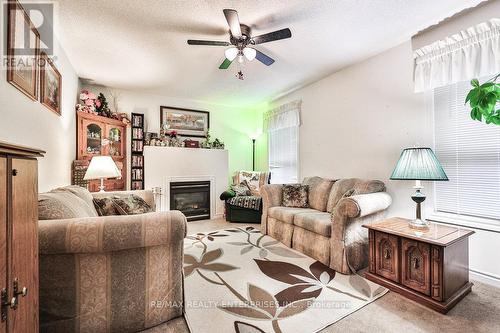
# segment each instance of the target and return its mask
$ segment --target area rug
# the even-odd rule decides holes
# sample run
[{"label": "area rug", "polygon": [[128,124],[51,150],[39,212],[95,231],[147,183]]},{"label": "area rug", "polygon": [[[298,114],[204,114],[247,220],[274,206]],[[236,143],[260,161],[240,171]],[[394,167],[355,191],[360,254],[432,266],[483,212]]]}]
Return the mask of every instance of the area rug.
[{"label": "area rug", "polygon": [[185,275],[185,310],[186,320],[192,333],[222,333],[226,332],[247,333],[310,333],[317,332],[379,298],[388,290],[357,275],[342,275],[317,261],[285,246],[272,238],[261,234],[257,229],[247,227],[222,230],[188,236],[185,242],[184,271]]}]

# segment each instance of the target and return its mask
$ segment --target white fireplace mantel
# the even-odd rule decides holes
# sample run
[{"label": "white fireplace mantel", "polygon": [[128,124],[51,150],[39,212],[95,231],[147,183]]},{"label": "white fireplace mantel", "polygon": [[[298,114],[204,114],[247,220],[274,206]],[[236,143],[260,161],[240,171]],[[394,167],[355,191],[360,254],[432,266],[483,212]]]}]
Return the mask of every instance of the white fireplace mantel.
[{"label": "white fireplace mantel", "polygon": [[145,189],[151,189],[157,187],[162,188],[161,207],[161,211],[168,211],[170,207],[169,187],[171,182],[188,181],[211,181],[211,187],[210,194],[211,200],[211,218],[217,218],[223,216],[224,204],[218,197],[221,193],[227,189],[229,179],[228,160],[228,150],[192,148],[159,147],[151,146],[144,146],[145,172]]}]

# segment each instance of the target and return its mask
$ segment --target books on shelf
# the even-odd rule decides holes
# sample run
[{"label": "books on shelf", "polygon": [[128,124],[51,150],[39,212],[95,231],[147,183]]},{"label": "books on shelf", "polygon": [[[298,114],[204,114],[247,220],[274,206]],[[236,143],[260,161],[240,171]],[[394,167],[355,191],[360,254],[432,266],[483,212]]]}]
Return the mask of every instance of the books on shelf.
[{"label": "books on shelf", "polygon": [[141,169],[132,169],[132,180],[143,180],[143,170]]},{"label": "books on shelf", "polygon": [[137,139],[142,140],[143,138],[143,129],[141,128],[133,128],[132,131],[132,137],[133,139]]},{"label": "books on shelf", "polygon": [[143,167],[144,165],[144,157],[142,156],[138,156],[134,155],[133,157],[132,155],[132,167]]},{"label": "books on shelf", "polygon": [[132,126],[135,127],[142,127],[143,125],[143,116],[135,115],[133,115],[132,120]]},{"label": "books on shelf", "polygon": [[143,141],[141,140],[133,140],[132,143],[132,152],[142,152],[143,150]]}]

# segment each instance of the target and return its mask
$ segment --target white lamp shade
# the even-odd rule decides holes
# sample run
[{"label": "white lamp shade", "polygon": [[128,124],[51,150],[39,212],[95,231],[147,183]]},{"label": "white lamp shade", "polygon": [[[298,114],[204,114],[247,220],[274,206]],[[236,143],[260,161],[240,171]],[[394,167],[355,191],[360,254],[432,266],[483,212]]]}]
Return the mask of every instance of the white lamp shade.
[{"label": "white lamp shade", "polygon": [[252,48],[246,47],[243,49],[243,53],[249,62],[255,59],[256,55],[256,50]]},{"label": "white lamp shade", "polygon": [[116,164],[110,156],[94,156],[92,159],[84,177],[84,180],[88,180],[109,178],[113,178],[122,177],[121,173]]},{"label": "white lamp shade", "polygon": [[233,61],[236,57],[237,56],[239,51],[238,50],[236,47],[232,47],[225,50],[225,56],[229,61]]}]

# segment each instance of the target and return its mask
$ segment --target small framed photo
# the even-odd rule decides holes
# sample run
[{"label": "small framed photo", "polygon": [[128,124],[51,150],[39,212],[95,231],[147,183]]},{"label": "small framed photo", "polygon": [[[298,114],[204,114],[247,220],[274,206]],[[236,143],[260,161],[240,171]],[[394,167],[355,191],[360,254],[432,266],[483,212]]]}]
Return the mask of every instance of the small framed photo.
[{"label": "small framed photo", "polygon": [[41,90],[40,99],[41,103],[54,112],[59,115],[61,115],[61,101],[62,83],[62,79],[61,75],[55,66],[52,60],[44,53],[42,53],[40,58],[40,62]]},{"label": "small framed photo", "polygon": [[38,80],[38,65],[37,65],[40,48],[40,35],[24,9],[18,1],[10,1],[8,4],[8,11],[7,15],[8,19],[7,48],[7,81],[30,98],[34,100],[38,99],[38,88],[37,84]]},{"label": "small framed photo", "polygon": [[160,106],[160,128],[166,131],[176,131],[178,135],[182,136],[197,137],[206,137],[209,129],[209,112],[163,106]]}]

